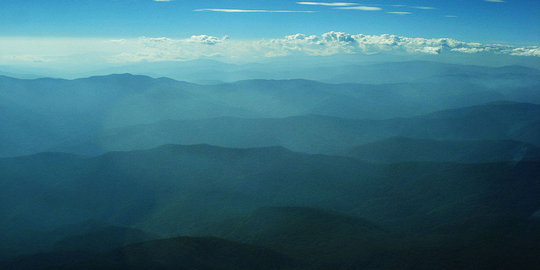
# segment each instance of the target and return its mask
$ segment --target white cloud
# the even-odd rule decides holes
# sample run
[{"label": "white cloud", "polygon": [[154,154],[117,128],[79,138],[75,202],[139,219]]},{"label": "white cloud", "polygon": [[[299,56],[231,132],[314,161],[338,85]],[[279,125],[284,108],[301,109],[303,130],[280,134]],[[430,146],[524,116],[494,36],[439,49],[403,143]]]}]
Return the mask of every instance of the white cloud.
[{"label": "white cloud", "polygon": [[225,36],[221,38],[213,37],[215,36],[201,35],[193,35],[195,36],[191,36],[188,40],[187,38],[186,41],[209,45],[214,45],[223,42],[228,39],[228,36]]},{"label": "white cloud", "polygon": [[174,0],[152,0],[155,2],[171,2]]},{"label": "white cloud", "polygon": [[341,6],[351,6],[358,5],[358,3],[344,2],[296,2],[297,4],[304,5],[311,5],[330,6],[334,6],[332,7]]},{"label": "white cloud", "polygon": [[455,15],[445,15],[446,18],[457,18],[457,16]]},{"label": "white cloud", "polygon": [[206,9],[195,9],[194,11],[202,12],[205,11],[215,12],[236,13],[313,13],[316,11],[295,10],[262,10],[242,9],[224,9],[208,8]]},{"label": "white cloud", "polygon": [[350,10],[354,10],[371,11],[378,11],[383,9],[379,7],[365,6],[352,6],[350,7],[336,7],[335,9]]},{"label": "white cloud", "polygon": [[486,2],[500,3],[505,2],[504,0],[483,0]]},{"label": "white cloud", "polygon": [[387,5],[393,7],[394,7],[411,8],[425,10],[433,10],[437,9],[436,7],[426,6],[411,6],[399,4],[395,4],[391,5]]},{"label": "white cloud", "polygon": [[386,12],[390,14],[403,15],[407,15],[412,14],[411,12],[399,11],[395,11],[391,12]]}]

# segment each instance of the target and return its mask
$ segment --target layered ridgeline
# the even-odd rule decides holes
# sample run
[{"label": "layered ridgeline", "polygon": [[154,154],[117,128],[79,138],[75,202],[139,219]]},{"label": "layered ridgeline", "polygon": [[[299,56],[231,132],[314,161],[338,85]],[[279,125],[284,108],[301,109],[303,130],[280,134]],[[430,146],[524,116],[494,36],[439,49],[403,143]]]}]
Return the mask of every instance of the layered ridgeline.
[{"label": "layered ridgeline", "polygon": [[[536,162],[521,162],[474,164],[436,163],[367,164],[351,158],[295,153],[280,147],[244,149],[235,149],[201,145],[186,146],[169,145],[150,150],[108,153],[91,159],[65,154],[49,153],[13,158],[0,159],[0,178],[2,182],[0,211],[3,251],[18,254],[27,253],[36,243],[37,238],[29,239],[30,232],[45,232],[88,220],[97,220],[104,223],[133,227],[166,237],[180,235],[214,235],[252,244],[267,246],[296,257],[302,257],[301,247],[281,247],[273,239],[272,232],[259,234],[256,228],[276,230],[279,235],[280,225],[254,219],[236,221],[238,217],[246,216],[259,207],[270,206],[299,206],[323,208],[344,213],[353,217],[349,219],[326,213],[339,220],[336,226],[339,230],[330,234],[337,239],[344,239],[346,234],[367,245],[375,237],[383,241],[387,233],[430,239],[429,235],[433,235],[433,242],[423,243],[440,248],[457,237],[478,241],[480,246],[494,239],[491,233],[508,235],[511,244],[514,238],[523,239],[522,233],[536,230],[538,223],[534,217],[540,206],[540,164]],[[318,213],[299,214],[293,209],[285,212],[284,222],[291,222],[293,228],[308,227],[293,225]],[[298,235],[298,241],[305,241],[305,253],[318,244]],[[265,210],[257,213],[271,217],[274,213]],[[370,237],[364,238],[359,231],[369,232]],[[231,225],[230,229],[224,225],[215,227],[223,221]],[[391,243],[390,247],[400,247],[400,243]],[[536,239],[529,234],[525,239]]]},{"label": "layered ridgeline", "polygon": [[[364,66],[362,76],[388,70],[417,70],[415,78],[387,75],[393,80],[364,83],[331,84],[304,80],[251,80],[211,85],[201,85],[164,78],[155,79],[145,76],[137,76],[128,74],[101,76],[72,80],[53,79],[49,78],[28,80],[0,76],[0,141],[0,156],[13,156],[61,149],[67,145],[76,145],[98,140],[112,132],[108,129],[147,124],[158,124],[164,121],[199,120],[223,117],[262,119],[261,128],[264,128],[266,118],[280,118],[316,115],[349,119],[385,119],[399,117],[412,117],[437,111],[481,104],[501,100],[540,103],[540,95],[537,90],[540,83],[540,76],[537,70],[520,67],[488,68],[419,62]],[[307,150],[283,145],[298,151]],[[355,141],[355,147],[366,141]],[[182,141],[176,141],[168,143],[193,143]],[[329,136],[334,131],[324,130]],[[225,144],[234,147],[238,145]]]},{"label": "layered ridgeline", "polygon": [[[164,144],[207,144],[237,148],[274,146],[279,145],[298,152],[349,155],[371,161],[401,161],[405,160],[434,161],[481,162],[528,159],[538,157],[538,150],[536,146],[540,145],[540,105],[525,103],[495,102],[481,105],[437,112],[416,117],[381,120],[359,120],[313,115],[268,119],[217,118],[212,119],[168,121],[107,130],[96,138],[83,143],[70,142],[51,150],[91,155],[95,155],[108,151],[122,151],[157,147]],[[393,139],[365,146],[361,145],[397,136],[411,139],[398,142]],[[433,156],[439,151],[444,151],[451,147],[455,153],[448,152],[446,156]],[[399,150],[403,156],[389,156],[385,158],[380,155],[398,154]],[[433,155],[421,156],[425,151],[431,151]],[[356,155],[354,149],[363,149]],[[370,146],[379,148],[369,150]]]}]

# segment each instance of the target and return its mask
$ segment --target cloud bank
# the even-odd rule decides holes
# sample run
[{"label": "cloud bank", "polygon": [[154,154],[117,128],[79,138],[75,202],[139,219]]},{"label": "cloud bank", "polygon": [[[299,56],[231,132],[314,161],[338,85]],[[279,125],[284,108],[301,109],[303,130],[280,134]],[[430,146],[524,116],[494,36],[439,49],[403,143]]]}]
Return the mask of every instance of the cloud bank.
[{"label": "cloud bank", "polygon": [[353,34],[332,31],[319,35],[296,34],[274,39],[248,40],[238,40],[230,39],[226,36],[220,37],[205,35],[195,35],[188,38],[178,39],[163,37],[145,37],[125,39],[40,39],[24,40],[20,38],[5,39],[0,45],[0,62],[7,64],[20,63],[75,63],[85,64],[89,61],[119,64],[139,62],[180,61],[193,60],[202,58],[233,62],[250,62],[279,57],[294,56],[326,56],[350,54],[369,55],[380,54],[413,55],[466,54],[507,55],[529,57],[540,57],[540,46],[514,46],[499,44],[485,44],[460,41],[448,38],[414,38],[387,34],[377,35]]},{"label": "cloud bank", "polygon": [[[378,35],[352,34],[331,31],[320,35],[314,35],[296,34],[277,39],[266,39],[254,41],[238,41],[230,40],[226,37],[219,38],[205,35],[191,37],[187,39],[171,39],[141,38],[131,41],[142,49],[134,53],[130,53],[134,59],[153,61],[161,61],[185,59],[194,59],[202,57],[219,57],[231,60],[238,60],[249,59],[256,60],[262,57],[266,58],[296,55],[325,56],[340,54],[364,54],[368,55],[382,53],[409,54],[425,54],[434,55],[448,53],[464,53],[468,54],[483,53],[501,54],[519,56],[529,56],[540,57],[540,47],[536,46],[520,47],[498,44],[486,44],[466,42],[448,38],[427,39],[423,38],[413,38],[386,34]],[[114,57],[115,61],[130,61],[125,53]],[[146,53],[141,55],[141,51]]]}]

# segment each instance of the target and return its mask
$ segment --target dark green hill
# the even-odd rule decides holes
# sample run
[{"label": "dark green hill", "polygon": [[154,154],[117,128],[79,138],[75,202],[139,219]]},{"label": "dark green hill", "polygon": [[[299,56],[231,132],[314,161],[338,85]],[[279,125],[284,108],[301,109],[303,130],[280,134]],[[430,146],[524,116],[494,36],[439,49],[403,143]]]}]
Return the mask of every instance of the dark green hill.
[{"label": "dark green hill", "polygon": [[[424,269],[429,269],[430,263],[445,262],[460,268],[471,265],[465,261],[474,257],[476,248],[497,247],[482,255],[482,260],[489,258],[520,258],[529,263],[536,249],[520,249],[509,253],[510,246],[529,247],[538,229],[519,229],[529,226],[540,207],[540,166],[538,162],[530,161],[471,164],[414,162],[391,164],[368,164],[351,158],[295,153],[281,147],[238,149],[201,145],[166,145],[155,149],[125,152],[112,152],[90,159],[67,154],[50,153],[14,158],[0,159],[0,230],[5,252],[18,248],[27,232],[42,228],[59,229],[66,225],[91,219],[106,223],[138,228],[148,232],[166,235],[194,235],[224,220],[233,220],[213,231],[220,236],[270,247],[311,263],[331,264],[326,269],[377,266],[395,268],[386,263],[411,264],[426,261]],[[107,240],[122,239],[122,231],[101,241],[91,233],[75,241],[99,248],[112,246]],[[51,262],[73,257],[58,254],[52,257],[44,256]],[[320,254],[319,259],[307,258],[308,254]],[[456,262],[444,254],[452,254],[461,261]],[[267,206],[299,206],[287,207],[255,209]],[[330,209],[324,211],[311,208]]]},{"label": "dark green hill", "polygon": [[114,226],[109,226],[105,227],[101,227],[90,230],[82,234],[72,235],[66,237],[54,243],[53,248],[51,248],[57,252],[103,252],[134,243],[152,240],[160,238],[158,235],[146,233],[146,232],[136,229]]},{"label": "dark green hill", "polygon": [[390,163],[413,161],[476,163],[498,162],[505,161],[540,160],[540,148],[531,144],[514,141],[489,141],[471,140],[467,141],[416,139],[401,137],[393,137],[362,145],[344,153],[344,155],[367,161]]},{"label": "dark green hill", "polygon": [[254,244],[268,247],[301,259],[307,264],[312,265],[334,264],[339,265],[353,264],[367,266],[377,265],[378,267],[391,265],[394,263],[395,249],[399,242],[393,239],[392,235],[380,227],[360,218],[349,216],[336,212],[304,207],[264,207],[256,210],[247,217],[229,220],[207,228],[206,233],[241,242]]},{"label": "dark green hill", "polygon": [[202,238],[181,237],[150,241],[129,245],[115,250],[100,254],[90,253],[57,253],[41,254],[24,257],[7,262],[2,265],[3,269],[126,269],[209,269],[223,270],[232,269],[238,270],[245,269],[296,269],[297,264],[292,259],[271,250],[255,246],[233,242],[216,238]]},{"label": "dark green hill", "polygon": [[95,252],[106,251],[132,243],[162,238],[158,235],[149,233],[136,229],[125,227],[114,226],[98,221],[92,220],[64,226],[52,226],[43,222],[38,222],[31,224],[26,221],[13,222],[13,220],[7,219],[8,227],[2,227],[2,235],[0,247],[0,261],[14,256],[26,254],[31,254],[43,252]]},{"label": "dark green hill", "polygon": [[214,233],[229,239],[266,246],[297,258],[313,269],[508,269],[515,267],[522,269],[534,269],[540,259],[540,247],[536,244],[540,237],[540,223],[530,219],[489,219],[484,216],[450,225],[442,231],[426,231],[416,234],[393,234],[365,220],[319,209],[299,207],[265,207],[255,211],[247,217],[228,220],[210,228]]},{"label": "dark green hill", "polygon": [[210,227],[210,233],[218,233],[218,235],[228,238],[244,242],[272,244],[278,246],[287,242],[279,238],[288,238],[289,241],[293,239],[300,245],[311,242],[330,241],[333,239],[342,239],[346,237],[363,238],[368,237],[372,234],[376,234],[385,235],[384,230],[378,226],[360,218],[348,216],[337,212],[305,207],[292,207],[266,207],[260,208],[254,211],[247,217],[228,221],[225,223]]},{"label": "dark green hill", "polygon": [[0,160],[0,178],[2,182],[0,212],[4,228],[51,227],[93,219],[126,226],[137,226],[146,231],[160,233],[187,233],[204,224],[229,216],[244,215],[262,206],[282,206],[293,205],[325,208],[367,218],[381,224],[396,226],[406,220],[400,227],[420,229],[421,224],[430,228],[434,224],[455,222],[463,217],[482,214],[527,217],[540,208],[540,199],[537,195],[540,188],[538,163],[534,162],[475,164],[429,163],[405,163],[385,165],[372,165],[349,158],[295,153],[279,147],[236,149],[199,145],[188,146],[169,145],[150,150],[125,152],[113,152],[94,158],[83,158],[62,154],[44,154]]}]

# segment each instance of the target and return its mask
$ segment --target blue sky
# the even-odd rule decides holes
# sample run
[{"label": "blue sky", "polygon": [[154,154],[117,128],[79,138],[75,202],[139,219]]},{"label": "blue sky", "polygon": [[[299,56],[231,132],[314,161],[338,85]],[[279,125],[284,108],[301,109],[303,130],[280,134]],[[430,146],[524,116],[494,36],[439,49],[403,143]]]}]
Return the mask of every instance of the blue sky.
[{"label": "blue sky", "polygon": [[88,69],[148,62],[181,61],[204,59],[240,63],[266,61],[291,57],[352,56],[389,55],[399,57],[434,56],[448,59],[473,56],[485,59],[510,59],[515,62],[497,62],[503,64],[520,63],[525,60],[538,63],[540,58],[540,0],[365,0],[330,2],[279,0],[171,0],[0,0],[0,66],[54,68],[73,70],[77,67]]},{"label": "blue sky", "polygon": [[[7,37],[19,36],[30,37],[100,37],[123,38],[146,36],[179,38],[203,34],[217,36],[227,35],[236,39],[275,38],[297,33],[314,34],[336,31],[379,35],[385,33],[411,37],[435,38],[446,37],[471,42],[500,43],[522,45],[538,45],[540,41],[540,0],[505,0],[505,2],[478,0],[378,0],[338,1],[358,4],[349,7],[359,6],[370,7],[380,10],[344,9],[334,9],[341,6],[297,4],[298,1],[280,0],[201,0],[197,1],[187,0],[160,1],[146,0],[46,0],[0,0],[0,36]],[[251,13],[204,11],[194,11],[198,9],[216,9],[314,11],[313,13],[288,12],[278,13],[263,12]],[[401,15],[388,12],[406,12],[411,13]],[[421,9],[416,7],[431,7],[435,9]]]}]

